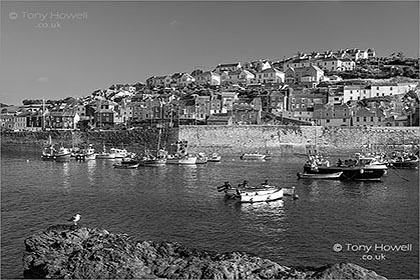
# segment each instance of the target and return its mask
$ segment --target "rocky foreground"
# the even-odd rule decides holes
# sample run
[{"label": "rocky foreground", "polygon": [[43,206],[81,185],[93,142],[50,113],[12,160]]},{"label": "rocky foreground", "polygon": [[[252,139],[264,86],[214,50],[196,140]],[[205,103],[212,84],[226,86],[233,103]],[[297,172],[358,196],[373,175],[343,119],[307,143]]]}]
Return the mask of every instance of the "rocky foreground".
[{"label": "rocky foreground", "polygon": [[25,278],[57,278],[100,279],[113,278],[126,279],[130,278],[145,279],[156,279],[160,278],[175,279],[317,279],[387,279],[372,271],[350,263],[342,263],[315,268],[301,267],[287,267],[266,259],[239,252],[219,253],[186,248],[175,242],[160,242],[144,241],[138,242],[131,240],[129,236],[124,234],[112,234],[105,230],[63,225],[49,227],[45,232],[35,234],[25,240],[26,248],[23,259]]}]

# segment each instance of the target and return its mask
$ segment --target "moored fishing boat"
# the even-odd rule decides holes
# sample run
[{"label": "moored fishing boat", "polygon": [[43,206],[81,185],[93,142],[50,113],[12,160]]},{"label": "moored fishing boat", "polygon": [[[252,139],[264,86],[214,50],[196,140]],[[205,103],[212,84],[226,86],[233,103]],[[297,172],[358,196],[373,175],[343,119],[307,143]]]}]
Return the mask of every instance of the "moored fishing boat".
[{"label": "moored fishing boat", "polygon": [[180,156],[182,157],[178,160],[178,164],[183,165],[192,165],[196,164],[197,158],[196,156],[187,154],[183,156]]},{"label": "moored fishing boat", "polygon": [[128,156],[129,154],[127,150],[125,149],[111,148],[110,151],[110,155],[117,159],[120,158],[124,158]]},{"label": "moored fishing boat", "polygon": [[285,196],[295,196],[295,187],[282,187],[284,197]]},{"label": "moored fishing boat", "polygon": [[388,162],[390,166],[390,167],[400,169],[418,169],[419,164],[419,160],[418,156],[411,152],[400,151],[396,151],[391,154],[389,161],[388,159]]},{"label": "moored fishing boat", "polygon": [[43,160],[54,160],[54,153],[55,149],[54,149],[53,145],[51,145],[49,146],[44,148],[42,152],[42,155],[41,156]]},{"label": "moored fishing boat", "polygon": [[156,152],[157,153],[153,154],[148,151],[149,150],[145,151],[145,155],[141,161],[141,165],[146,166],[156,167],[165,165],[167,162],[167,158],[168,154],[166,150],[165,149],[161,149],[160,145],[161,139],[162,126],[160,124],[159,127],[159,133],[157,147]]},{"label": "moored fishing boat", "polygon": [[140,161],[133,157],[126,157],[121,160],[121,162],[116,163],[112,166],[114,166],[114,168],[128,169],[134,169],[139,167],[140,163]]},{"label": "moored fishing boat", "polygon": [[213,152],[215,153],[212,153],[208,159],[208,162],[220,162],[221,160],[221,156],[217,153]]},{"label": "moored fishing boat", "polygon": [[309,174],[314,174],[323,175],[335,173],[342,172],[339,178],[345,180],[371,180],[376,181],[381,180],[381,177],[385,175],[388,169],[386,165],[380,162],[374,157],[366,157],[358,155],[354,158],[352,158],[343,162],[339,160],[336,165],[330,166],[328,161],[323,164],[319,164],[317,158],[313,159],[310,163],[305,164],[304,169],[304,173]]},{"label": "moored fishing boat", "polygon": [[172,155],[168,155],[166,159],[166,164],[178,164],[180,159],[179,155],[175,154],[170,154]]},{"label": "moored fishing boat", "polygon": [[156,156],[148,152],[146,152],[145,156],[141,159],[140,164],[144,166],[160,166],[165,165],[167,160],[166,155],[166,151],[162,150],[159,150],[156,155]]},{"label": "moored fishing boat", "polygon": [[70,161],[71,155],[71,150],[62,146],[59,149],[54,152],[54,160],[56,161],[63,162]]},{"label": "moored fishing boat", "polygon": [[88,148],[84,150],[84,151],[83,155],[84,153],[85,160],[91,160],[96,158],[96,156],[95,149],[94,149],[92,144],[89,144]]},{"label": "moored fishing boat", "polygon": [[257,153],[245,153],[240,156],[240,158],[243,160],[264,160],[266,157],[266,155]]},{"label": "moored fishing boat", "polygon": [[107,152],[105,145],[103,145],[103,151],[97,154],[96,154],[95,158],[98,159],[115,159],[115,154],[110,154],[112,153]]},{"label": "moored fishing boat", "polygon": [[49,139],[47,143],[45,145],[42,151],[42,155],[41,156],[43,160],[54,160],[54,153],[55,149],[54,148],[54,144],[52,142],[51,135],[49,135]]},{"label": "moored fishing boat", "polygon": [[196,164],[206,164],[208,162],[208,158],[205,153],[198,153],[197,156]]},{"label": "moored fishing boat", "polygon": [[340,178],[343,173],[341,170],[340,172],[328,173],[309,173],[305,172],[301,173],[297,173],[298,178],[301,179],[340,179]]},{"label": "moored fishing boat", "polygon": [[144,166],[151,166],[155,167],[158,166],[162,166],[166,164],[167,159],[165,158],[143,158],[140,163]]},{"label": "moored fishing boat", "polygon": [[140,162],[136,161],[138,162],[123,162],[117,163],[113,165],[115,167],[113,168],[126,169],[135,169],[139,167],[140,163]]},{"label": "moored fishing boat", "polygon": [[403,169],[418,169],[419,165],[419,159],[409,159],[405,160],[390,160],[389,163],[392,168]]}]

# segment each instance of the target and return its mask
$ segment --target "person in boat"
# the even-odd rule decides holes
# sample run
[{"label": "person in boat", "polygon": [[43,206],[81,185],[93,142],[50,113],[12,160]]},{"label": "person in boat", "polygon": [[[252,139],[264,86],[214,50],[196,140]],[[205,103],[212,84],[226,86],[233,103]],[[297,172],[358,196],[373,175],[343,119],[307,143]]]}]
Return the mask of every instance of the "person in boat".
[{"label": "person in boat", "polygon": [[247,180],[244,180],[242,184],[238,184],[239,189],[240,187],[245,188],[249,187],[248,186],[248,184]]},{"label": "person in boat", "polygon": [[224,182],[224,185],[223,185],[226,191],[227,190],[232,188],[232,187],[228,181]]},{"label": "person in boat", "polygon": [[340,166],[338,167],[342,166],[342,162],[340,158],[339,158],[337,162],[337,166]]},{"label": "person in boat", "polygon": [[268,181],[266,178],[265,181],[260,185],[264,186],[268,186]]}]

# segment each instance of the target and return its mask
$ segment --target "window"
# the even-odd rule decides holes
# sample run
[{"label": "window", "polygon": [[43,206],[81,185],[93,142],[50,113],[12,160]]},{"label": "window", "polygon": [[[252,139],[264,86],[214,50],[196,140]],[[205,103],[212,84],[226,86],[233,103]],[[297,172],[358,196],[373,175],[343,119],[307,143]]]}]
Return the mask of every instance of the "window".
[{"label": "window", "polygon": [[360,117],[356,117],[356,121],[359,122],[360,121]]},{"label": "window", "polygon": [[367,120],[367,118],[365,117],[363,117],[363,122],[366,122]]},{"label": "window", "polygon": [[326,123],[330,123],[330,119],[328,119],[327,118]]},{"label": "window", "polygon": [[346,119],[343,119],[343,122],[346,122]]}]

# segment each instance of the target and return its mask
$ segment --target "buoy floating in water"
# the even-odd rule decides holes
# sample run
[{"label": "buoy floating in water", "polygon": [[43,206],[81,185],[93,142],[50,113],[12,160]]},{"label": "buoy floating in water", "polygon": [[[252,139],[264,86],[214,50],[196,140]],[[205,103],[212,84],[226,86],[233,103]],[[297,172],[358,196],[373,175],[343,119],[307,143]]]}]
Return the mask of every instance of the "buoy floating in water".
[{"label": "buoy floating in water", "polygon": [[293,200],[295,200],[299,199],[299,196],[296,194],[293,195]]}]

